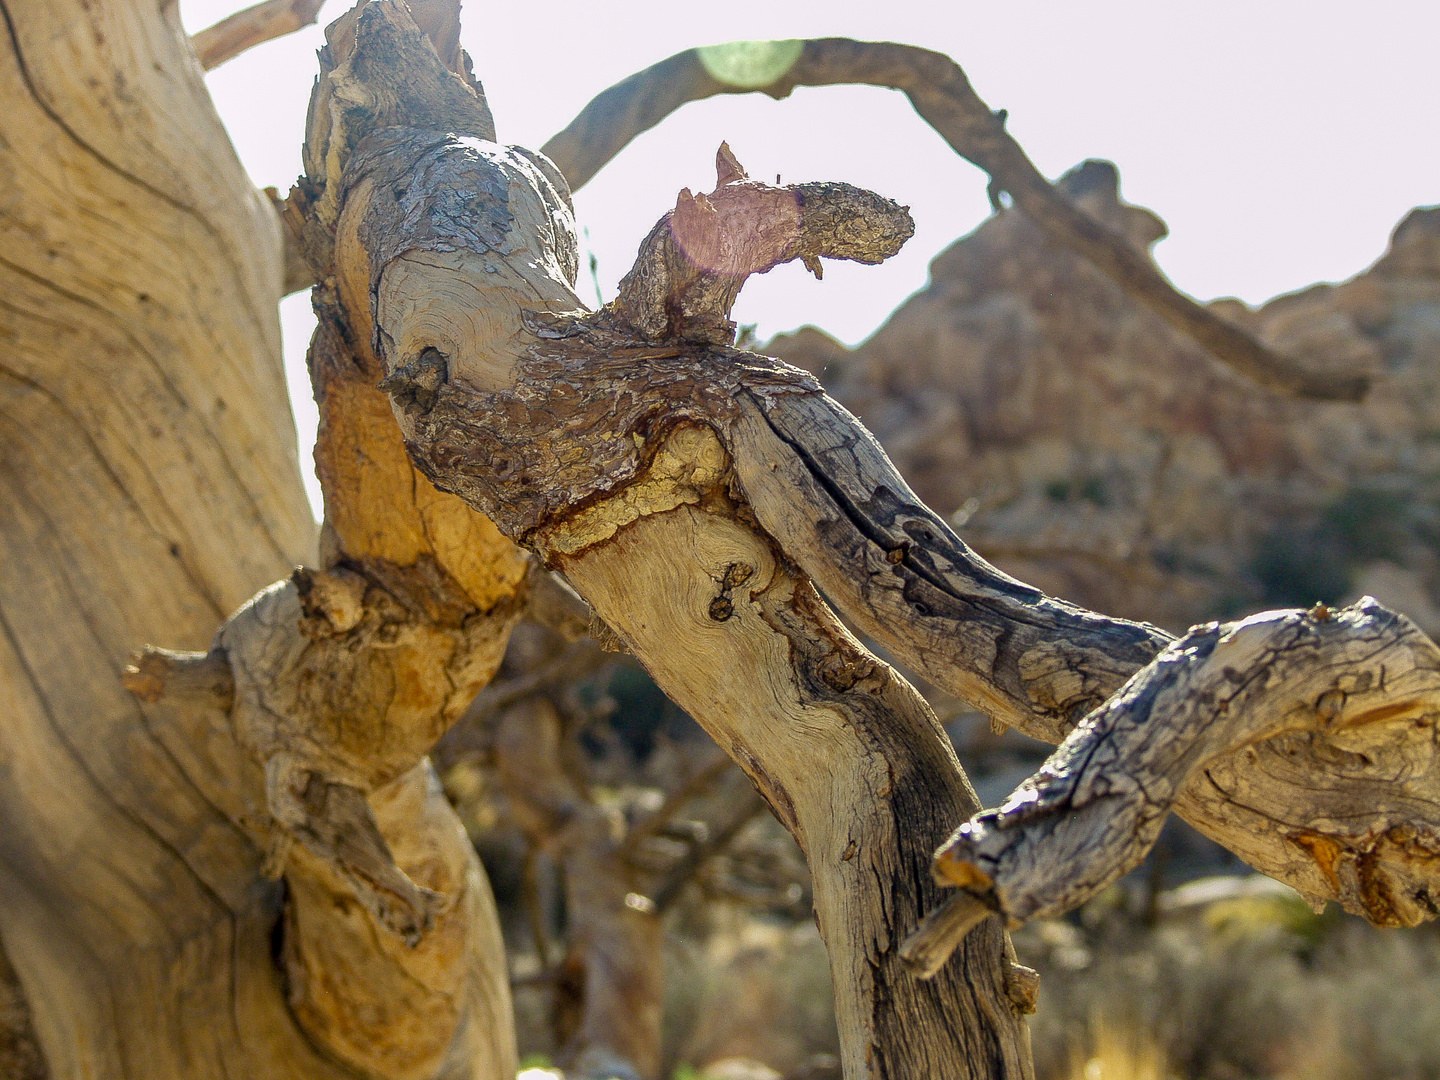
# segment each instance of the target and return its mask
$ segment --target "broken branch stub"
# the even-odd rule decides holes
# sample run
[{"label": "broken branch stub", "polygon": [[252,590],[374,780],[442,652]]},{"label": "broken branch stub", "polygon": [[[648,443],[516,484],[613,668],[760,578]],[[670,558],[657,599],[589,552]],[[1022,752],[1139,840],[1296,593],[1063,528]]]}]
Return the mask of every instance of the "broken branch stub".
[{"label": "broken branch stub", "polygon": [[812,183],[781,187],[750,180],[724,143],[717,154],[717,185],[714,192],[695,195],[682,189],[674,209],[663,217],[642,245],[634,267],[620,282],[617,298],[606,309],[622,328],[645,341],[674,340],[725,345],[735,342],[735,326],[727,317],[746,278],[798,258],[819,277],[821,256],[875,264],[895,254],[915,230],[906,209],[876,194],[843,184]]}]

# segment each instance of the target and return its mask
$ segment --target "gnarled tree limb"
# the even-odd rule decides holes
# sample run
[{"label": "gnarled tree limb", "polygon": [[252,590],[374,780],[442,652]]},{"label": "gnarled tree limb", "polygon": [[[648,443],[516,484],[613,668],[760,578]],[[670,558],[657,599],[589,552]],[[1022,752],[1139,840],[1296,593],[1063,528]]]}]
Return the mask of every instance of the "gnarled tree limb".
[{"label": "gnarled tree limb", "polygon": [[[331,280],[314,298],[321,323],[308,359],[321,417],[315,458],[327,505],[318,569],[303,569],[261,592],[223,624],[211,655],[224,658],[232,677],[231,730],[254,772],[252,805],[238,823],[267,851],[264,873],[285,877],[289,889],[281,951],[291,1011],[310,1041],[352,1070],[383,1078],[423,1080],[437,1075],[514,1076],[515,1052],[508,986],[495,908],[474,852],[425,761],[425,753],[461,714],[500,664],[510,627],[524,607],[532,566],[487,520],[418,475],[405,454],[364,335],[355,335]],[[457,3],[437,0],[425,5],[386,4],[388,19],[364,4],[329,28],[306,143],[312,171],[286,208],[310,268],[331,266],[337,259],[325,164],[341,162],[368,127],[421,116],[452,128],[491,133],[489,112],[459,53],[442,62],[435,49],[455,53]],[[174,690],[185,673],[205,669],[210,660],[150,650],[129,679],[136,691]]]},{"label": "gnarled tree limb", "polygon": [[1319,907],[1330,900],[1380,926],[1414,926],[1440,914],[1440,782],[1435,731],[1440,717],[1440,649],[1406,619],[1367,598],[1349,609],[1265,613],[1237,623],[1201,625],[1167,648],[1065,739],[1040,772],[1020,786],[1001,808],[972,817],[937,854],[936,876],[960,888],[961,902],[982,916],[997,912],[1013,927],[1031,918],[1053,916],[1081,903],[1143,859],[1170,810],[1188,803],[1190,814],[1252,864],[1294,887]]},{"label": "gnarled tree limb", "polygon": [[[939,1070],[951,1076],[1028,1076],[1022,1014],[1033,1002],[1033,980],[1014,965],[993,919],[961,938],[965,901],[954,902],[920,958],[936,977],[918,984],[903,966],[901,943],[940,896],[929,876],[931,849],[956,814],[974,813],[976,803],[932,714],[914,691],[850,637],[810,583],[905,660],[1003,719],[1057,740],[1111,697],[1171,644],[1165,633],[1056,602],[989,567],[912,495],[865,430],[801,371],[730,347],[730,306],[745,276],[788,258],[849,257],[878,262],[909,234],[903,209],[845,185],[773,186],[750,181],[722,149],[715,193],[685,197],[649,236],[617,302],[588,313],[574,293],[578,251],[563,178],[544,157],[491,142],[489,122],[405,36],[414,30],[394,0],[376,0],[351,24],[357,48],[319,91],[303,191],[311,262],[333,276],[334,332],[354,370],[384,390],[412,461],[437,488],[457,496],[563,573],[607,627],[743,767],[810,857],[820,923],[834,967],[845,1067],[852,1078]],[[1208,799],[1194,774],[1136,751],[1137,768],[1165,774],[1178,811],[1273,873],[1305,874],[1286,835],[1254,836],[1252,788],[1283,804],[1287,791],[1258,779],[1249,758],[1227,758],[1246,779]],[[1045,879],[1028,909],[1025,873],[1010,874],[1004,850],[954,858],[949,879],[995,909],[1048,910],[1122,864],[1100,843],[1092,877]],[[352,552],[342,569],[407,594],[374,551],[373,524],[355,507],[332,519],[332,544]],[[372,40],[419,70],[373,68],[362,62]],[[1345,650],[1331,680],[1364,671],[1370,657]],[[1379,694],[1382,719],[1396,681],[1339,688]],[[318,605],[335,632],[348,618],[342,602]],[[327,775],[346,783],[332,747],[320,747]],[[1293,755],[1313,774],[1326,759],[1321,748]],[[374,403],[341,374],[316,376]],[[957,939],[960,959],[940,966],[938,953]],[[1233,708],[1265,711],[1264,701],[1236,696]],[[433,604],[450,593],[434,584],[419,593]],[[342,478],[346,457],[321,457]],[[410,88],[430,87],[423,110]]]},{"label": "gnarled tree limb", "polygon": [[1044,177],[1005,128],[1003,113],[994,113],[974,91],[961,68],[945,55],[913,46],[834,38],[803,41],[745,42],[687,50],[634,75],[602,93],[542,149],[577,190],[634,138],[686,103],[720,94],[759,91],[779,100],[798,86],[867,84],[903,90],[921,116],[962,156],[990,174],[992,192],[1009,191],[1019,208],[1057,242],[1087,258],[1134,298],[1237,372],[1276,392],[1322,400],[1357,401],[1369,386],[1369,373],[1329,373],[1309,370],[1263,345],[1253,336],[1176,290],[1142,252],[1064,197]]}]

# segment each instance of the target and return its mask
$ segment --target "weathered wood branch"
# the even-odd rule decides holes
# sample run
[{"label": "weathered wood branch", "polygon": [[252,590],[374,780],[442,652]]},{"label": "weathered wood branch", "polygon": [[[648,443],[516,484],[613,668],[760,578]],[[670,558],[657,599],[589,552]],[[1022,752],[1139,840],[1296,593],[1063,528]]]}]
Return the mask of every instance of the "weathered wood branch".
[{"label": "weathered wood branch", "polygon": [[852,620],[908,667],[997,720],[1053,744],[1171,641],[1170,636],[1154,626],[1105,617],[1048,596],[994,568],[972,550],[912,491],[876,441],[852,414],[826,395],[815,393],[744,395],[732,431],[737,481],[761,524]]},{"label": "weathered wood branch", "polygon": [[[928,876],[930,846],[945,818],[975,804],[943,735],[919,696],[845,633],[807,579],[905,661],[1000,718],[1057,741],[1171,644],[1165,633],[1054,601],[986,565],[912,494],[862,426],[795,368],[730,348],[729,308],[746,276],[786,258],[884,258],[909,232],[903,209],[840,184],[785,188],[752,182],[722,147],[715,193],[686,197],[647,239],[619,299],[589,314],[575,295],[576,245],[564,181],[546,159],[481,138],[453,136],[400,106],[383,129],[341,128],[344,152],[324,158],[328,179],[313,190],[314,224],[334,232],[336,290],[418,468],[563,572],[613,634],[743,767],[810,857],[820,924],[832,956],[846,1070],[855,1077],[936,1067],[961,1075],[1027,1075],[1021,1014],[1034,1004],[1034,978],[1016,967],[993,920],[965,935],[976,909],[963,898],[927,925],[912,954],[935,978],[922,985],[908,975],[900,944],[938,897]],[[1242,824],[1236,788],[1209,802],[1194,776],[1175,778],[1174,807],[1265,869],[1304,876],[1289,839]],[[375,3],[357,33],[382,33],[394,6]],[[353,97],[384,102],[352,63]],[[977,900],[999,910],[1006,900],[970,887]],[[940,963],[956,940],[961,960]]]},{"label": "weathered wood branch", "polygon": [[634,267],[621,281],[616,299],[605,309],[622,329],[643,341],[675,339],[729,345],[735,341],[735,326],[727,317],[746,278],[797,258],[820,277],[822,256],[875,264],[895,254],[913,233],[913,222],[888,199],[846,185],[813,183],[780,188],[751,181],[723,142],[717,154],[717,185],[714,193],[697,195],[682,189],[675,209],[663,217],[642,244]]},{"label": "weathered wood branch", "polygon": [[314,24],[326,0],[265,0],[235,13],[215,24],[192,35],[191,42],[202,67],[209,71],[254,47]]},{"label": "weathered wood branch", "polygon": [[[1330,900],[1380,926],[1413,926],[1440,915],[1440,771],[1436,767],[1435,725],[1440,718],[1440,649],[1411,623],[1367,598],[1349,609],[1265,613],[1237,623],[1198,626],[1162,652],[1066,739],[1037,775],[1020,786],[1001,807],[967,821],[937,855],[936,875],[960,888],[958,904],[981,918],[995,912],[1012,925],[1072,909],[1139,862],[1153,843],[1168,812],[1185,800],[1226,843],[1257,867],[1297,889],[1318,907]],[[933,962],[945,949],[915,941],[916,960]]]},{"label": "weathered wood branch", "polygon": [[143,702],[153,704],[167,698],[171,700],[199,699],[217,708],[228,711],[234,701],[234,676],[223,648],[213,648],[208,652],[181,652],[147,646],[132,657],[131,662],[122,672],[121,681],[126,690]]},{"label": "weathered wood branch", "polygon": [[913,46],[835,38],[803,41],[741,42],[684,51],[632,76],[600,94],[563,130],[542,147],[576,191],[635,137],[687,103],[720,94],[761,92],[780,100],[799,86],[866,84],[903,90],[917,111],[957,153],[990,174],[992,199],[1000,191],[1010,192],[1017,207],[1057,242],[1090,260],[1130,295],[1234,370],[1275,392],[1323,400],[1359,400],[1368,389],[1370,374],[1316,372],[1274,352],[1247,332],[1176,290],[1145,254],[1067,199],[1046,180],[1004,126],[1005,114],[993,112],[972,88],[962,69],[945,55]]}]

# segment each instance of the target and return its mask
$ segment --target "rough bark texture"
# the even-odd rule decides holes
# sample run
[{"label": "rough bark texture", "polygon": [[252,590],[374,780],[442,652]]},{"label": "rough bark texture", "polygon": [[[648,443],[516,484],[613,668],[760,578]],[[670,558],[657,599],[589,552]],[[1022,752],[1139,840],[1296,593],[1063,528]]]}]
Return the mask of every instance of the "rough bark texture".
[{"label": "rough bark texture", "polygon": [[[794,370],[729,350],[728,308],[745,273],[787,257],[832,253],[807,240],[806,217],[830,212],[858,250],[882,254],[904,231],[884,208],[841,189],[805,192],[798,217],[780,189],[749,182],[722,146],[717,191],[700,204],[688,193],[648,239],[616,302],[592,317],[574,313],[573,252],[548,175],[514,154],[397,130],[364,145],[353,161],[347,206],[370,259],[365,269],[397,417],[420,467],[557,565],[665,687],[741,761],[813,858],[819,906],[840,988],[847,985],[849,957],[865,951],[865,918],[826,922],[834,898],[867,895],[853,882],[825,882],[831,835],[808,812],[834,799],[806,787],[814,772],[789,773],[784,748],[765,743],[734,717],[828,705],[846,717],[845,731],[882,744],[881,731],[910,727],[909,753],[926,744],[901,701],[891,700],[869,724],[852,697],[832,703],[805,668],[806,643],[840,668],[827,673],[851,692],[875,670],[828,631],[789,560],[900,660],[1004,722],[1057,742],[1090,711],[1125,712],[1124,680],[1161,680],[1169,634],[1055,601],[989,567],[914,495],[861,424]],[[1112,770],[1118,786],[1132,767],[1138,788],[1158,769],[1175,791],[1080,816],[1084,840],[1050,841],[1042,822],[1016,834],[1019,867],[997,886],[988,866],[1002,858],[987,848],[968,858],[964,833],[936,865],[940,876],[1007,912],[1056,911],[1109,880],[1135,858],[1172,805],[1199,827],[1313,898],[1337,898],[1374,919],[1416,921],[1434,908],[1415,858],[1377,855],[1377,838],[1398,827],[1390,818],[1356,836],[1301,791],[1264,774],[1264,760],[1238,760],[1239,781],[1227,786],[1197,766],[1236,748],[1217,733],[1182,766],[1138,758]],[[454,314],[412,331],[406,315],[478,263],[491,275],[519,247],[512,232],[520,222],[544,223],[537,249],[532,228],[518,273],[526,290],[487,343],[453,335]],[[925,1011],[897,998],[878,964],[874,996],[840,1004],[848,1068],[858,1068],[857,1045],[902,1047],[874,1037],[877,998],[919,1026]],[[1305,670],[1335,693],[1351,693],[1368,631],[1341,618],[1336,635],[1344,678],[1322,656],[1304,654]],[[1190,742],[1184,717],[1215,703],[1202,678],[1172,714],[1144,715],[1146,738]],[[1222,665],[1221,680],[1281,680],[1288,655],[1278,645],[1244,666]],[[732,671],[766,671],[760,686],[722,686],[713,666],[728,637],[713,622],[738,637]],[[462,192],[487,190],[497,201],[459,230],[443,211]],[[837,761],[829,765],[863,821],[878,789]],[[1324,775],[1334,748],[1326,740],[1284,749],[1304,776]],[[1367,800],[1367,757],[1334,797],[1352,813]],[[767,630],[786,637],[795,676],[757,652]],[[1351,886],[1327,868],[1348,850],[1376,884]],[[1258,719],[1275,706],[1259,697],[1234,702],[1260,739],[1277,736]],[[1083,855],[1037,883],[1034,867],[1068,842]],[[1365,710],[1378,720],[1412,715],[1371,675],[1388,704]],[[1407,837],[1426,826],[1418,802],[1398,811]],[[1069,742],[1054,766],[1063,784],[1074,784]],[[906,823],[927,818],[885,785]],[[1309,816],[1320,838],[1298,843],[1290,833]],[[1427,736],[1388,731],[1415,755]],[[881,755],[899,772],[906,751],[888,746]],[[975,918],[955,903],[947,931]],[[436,259],[431,251],[468,246],[467,257]],[[719,255],[742,248],[753,237],[753,259]],[[1259,831],[1255,814],[1281,824]],[[1012,984],[1011,1001],[1032,996]],[[796,687],[793,702],[776,685]]]},{"label": "rough bark texture", "polygon": [[1440,914],[1440,822],[1436,821],[1435,719],[1440,710],[1440,650],[1407,620],[1370,601],[1342,611],[1272,612],[1236,623],[1199,626],[1169,647],[1069,736],[1037,775],[1017,789],[1002,807],[971,819],[937,855],[936,873],[990,901],[1012,924],[1069,910],[1138,863],[1153,842],[1168,811],[1182,798],[1233,850],[1321,905],[1329,899],[1381,926],[1413,926]]},{"label": "rough bark texture", "polygon": [[[1413,923],[1434,913],[1426,784],[1435,647],[1383,609],[1284,615],[1198,631],[1184,640],[1049,599],[986,565],[910,492],[868,433],[799,369],[733,349],[729,308],[746,276],[786,259],[885,259],[910,233],[902,208],[842,184],[779,187],[752,182],[722,146],[716,192],[683,196],[648,239],[615,304],[587,313],[574,294],[577,248],[564,178],[544,156],[501,145],[462,51],[453,4],[362,3],[328,30],[305,146],[306,174],[285,207],[314,278],[320,326],[310,353],[327,515],[315,567],[281,576],[312,544],[281,399],[275,314],[283,262],[272,210],[244,181],[210,111],[173,9],[1,3],[12,108],[0,156],[19,195],[7,215],[4,485],[11,514],[0,527],[10,574],[0,592],[0,681],[7,709],[0,931],[19,988],[6,1033],[22,1056],[36,1043],[54,1075],[510,1077],[515,1067],[507,985],[489,887],[423,755],[495,671],[533,573],[516,540],[565,573],[608,627],[741,766],[809,855],[849,1077],[1026,1077],[1033,985],[993,919],[960,936],[976,901],[1016,919],[1069,904],[1124,866],[1169,805],[1268,870],[1384,922]],[[924,699],[845,631],[814,585],[895,654],[1005,720],[1047,738],[1071,733],[1050,771],[1015,806],[964,825],[936,865],[963,900],[950,903],[923,982],[906,968],[900,944],[941,897],[930,854],[977,802]],[[1000,159],[1019,153],[987,111],[979,135]],[[949,98],[929,104],[945,124],[964,77],[945,67]],[[146,639],[177,647],[145,649],[120,683],[117,658]],[[38,179],[58,161],[70,181],[62,190]],[[91,70],[129,72],[123,95]]]},{"label": "rough bark texture", "polygon": [[836,39],[739,42],[690,50],[671,57],[603,92],[542,149],[577,190],[632,139],[687,102],[725,93],[762,92],[779,99],[797,87],[857,83],[902,89],[921,116],[960,154],[991,175],[990,199],[998,208],[1000,192],[1009,192],[1017,206],[1054,241],[1082,255],[1142,304],[1196,342],[1212,356],[1261,385],[1283,393],[1324,400],[1359,400],[1371,381],[1369,371],[1313,371],[1262,344],[1246,330],[1177,291],[1125,238],[1063,197],[1044,178],[1005,129],[1005,114],[993,112],[975,93],[961,68],[947,56],[914,46]]}]

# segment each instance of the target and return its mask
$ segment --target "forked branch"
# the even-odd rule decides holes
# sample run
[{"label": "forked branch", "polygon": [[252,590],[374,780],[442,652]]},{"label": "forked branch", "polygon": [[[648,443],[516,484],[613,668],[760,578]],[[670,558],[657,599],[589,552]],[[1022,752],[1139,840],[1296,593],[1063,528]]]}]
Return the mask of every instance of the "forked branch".
[{"label": "forked branch", "polygon": [[922,117],[960,154],[990,175],[992,196],[1008,191],[1019,208],[1053,240],[1091,261],[1131,296],[1237,372],[1276,392],[1321,400],[1359,401],[1369,387],[1368,374],[1314,372],[1271,350],[1247,332],[1215,314],[1172,286],[1151,260],[1121,236],[1084,212],[1048,182],[1005,128],[1005,113],[993,111],[974,91],[962,69],[948,56],[914,46],[834,38],[803,41],[739,42],[681,52],[617,84],[593,99],[571,123],[542,148],[577,190],[631,141],[686,103],[720,94],[761,92],[780,100],[798,86],[865,84],[902,90]]}]

